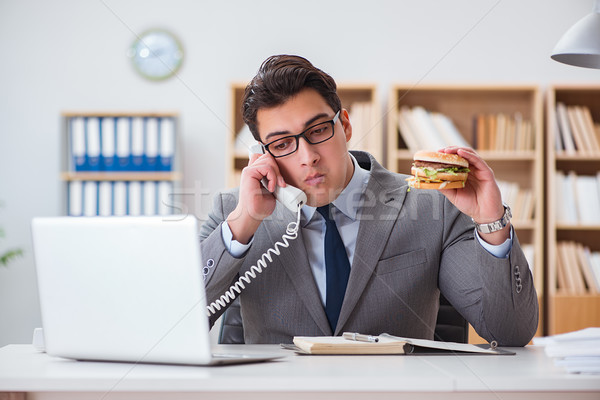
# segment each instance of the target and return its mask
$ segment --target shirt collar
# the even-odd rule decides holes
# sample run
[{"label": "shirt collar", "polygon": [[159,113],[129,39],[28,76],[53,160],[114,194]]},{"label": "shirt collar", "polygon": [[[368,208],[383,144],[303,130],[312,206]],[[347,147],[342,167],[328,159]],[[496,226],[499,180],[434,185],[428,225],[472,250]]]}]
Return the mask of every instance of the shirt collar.
[{"label": "shirt collar", "polygon": [[[370,177],[370,171],[362,168],[353,155],[350,152],[349,154],[354,166],[354,170],[352,178],[336,199],[332,203],[336,208],[349,218],[353,220],[356,220],[360,206],[362,205],[364,192]],[[303,226],[305,226],[312,218],[316,210],[316,207],[306,205],[301,208],[304,220]]]}]

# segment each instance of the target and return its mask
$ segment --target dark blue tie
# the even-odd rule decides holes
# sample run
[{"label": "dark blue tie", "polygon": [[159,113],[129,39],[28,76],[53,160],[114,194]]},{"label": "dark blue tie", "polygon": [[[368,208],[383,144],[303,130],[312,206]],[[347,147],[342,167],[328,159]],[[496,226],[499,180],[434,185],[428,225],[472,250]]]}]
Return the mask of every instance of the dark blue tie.
[{"label": "dark blue tie", "polygon": [[330,204],[317,208],[317,210],[324,218],[326,222],[325,245],[326,285],[326,300],[325,309],[328,320],[332,330],[335,334],[335,331],[341,308],[349,277],[350,271],[350,265],[343,242],[338,231],[335,221],[330,217]]}]

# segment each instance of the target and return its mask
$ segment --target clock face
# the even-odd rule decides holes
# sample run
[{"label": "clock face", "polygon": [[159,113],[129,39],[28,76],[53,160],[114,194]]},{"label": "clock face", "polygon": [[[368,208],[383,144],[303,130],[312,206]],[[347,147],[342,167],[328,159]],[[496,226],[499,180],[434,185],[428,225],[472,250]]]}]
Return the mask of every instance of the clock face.
[{"label": "clock face", "polygon": [[165,79],[175,74],[181,66],[183,59],[183,49],[179,41],[170,32],[163,30],[149,30],[140,35],[131,48],[129,54],[137,71],[146,78],[154,80],[160,80]]}]

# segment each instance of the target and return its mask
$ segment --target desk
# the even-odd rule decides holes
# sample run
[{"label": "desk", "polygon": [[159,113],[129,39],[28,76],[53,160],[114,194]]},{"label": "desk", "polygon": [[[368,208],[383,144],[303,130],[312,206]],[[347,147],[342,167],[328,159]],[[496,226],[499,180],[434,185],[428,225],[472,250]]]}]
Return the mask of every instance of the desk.
[{"label": "desk", "polygon": [[600,376],[568,374],[554,365],[539,347],[516,348],[517,356],[452,355],[424,356],[302,356],[274,345],[226,345],[217,347],[216,351],[245,352],[276,352],[286,355],[282,359],[265,363],[215,367],[180,366],[95,362],[80,362],[56,358],[37,352],[29,345],[10,345],[0,349],[0,399],[24,399],[23,392],[27,393],[27,399],[175,399],[259,399],[263,400],[328,399],[369,400],[399,398],[421,399],[430,398],[457,399],[596,399],[600,399]]}]

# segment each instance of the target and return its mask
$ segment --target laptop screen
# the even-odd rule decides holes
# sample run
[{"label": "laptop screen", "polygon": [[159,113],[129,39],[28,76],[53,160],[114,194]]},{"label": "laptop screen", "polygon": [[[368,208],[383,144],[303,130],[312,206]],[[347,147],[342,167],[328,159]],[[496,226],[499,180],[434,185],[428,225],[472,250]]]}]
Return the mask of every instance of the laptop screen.
[{"label": "laptop screen", "polygon": [[170,363],[205,363],[211,356],[209,331],[204,286],[200,269],[200,249],[197,232],[197,222],[193,216],[159,216],[155,217],[72,217],[37,218],[31,221],[46,351],[51,355],[78,359]]}]

